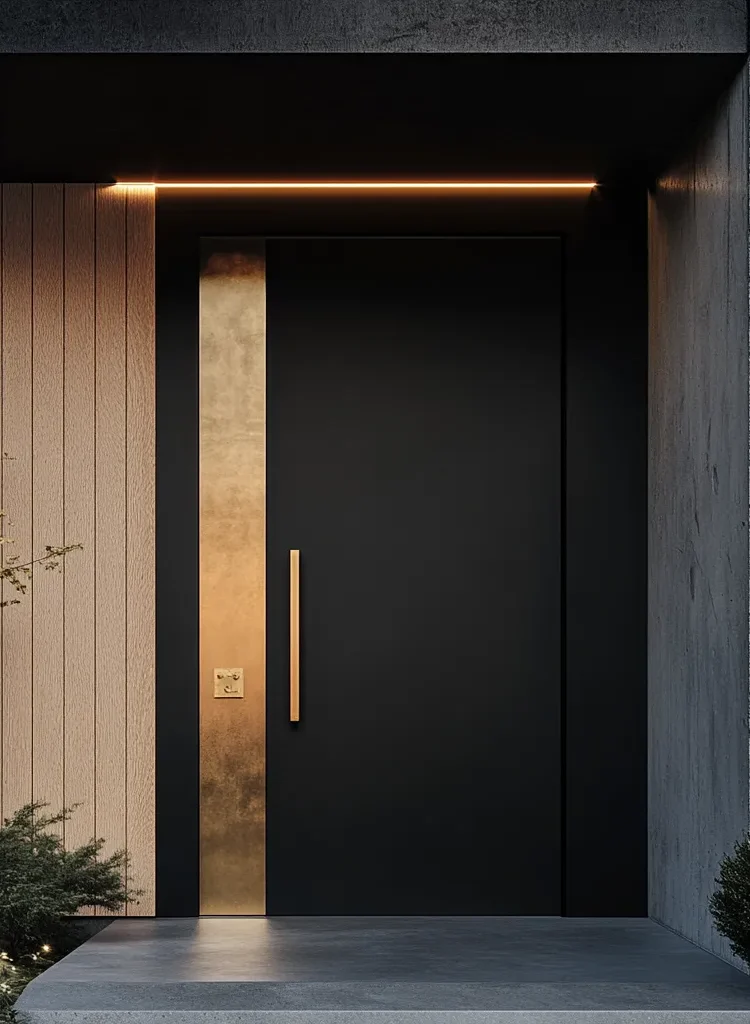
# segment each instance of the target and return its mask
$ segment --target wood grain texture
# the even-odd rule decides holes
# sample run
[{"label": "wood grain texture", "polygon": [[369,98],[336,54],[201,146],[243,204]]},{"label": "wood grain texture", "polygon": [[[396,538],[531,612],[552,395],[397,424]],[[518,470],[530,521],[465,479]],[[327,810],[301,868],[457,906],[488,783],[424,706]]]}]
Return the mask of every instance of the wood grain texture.
[{"label": "wood grain texture", "polygon": [[[38,570],[21,602],[0,614],[0,804],[6,817],[32,798],[50,803],[52,810],[77,806],[63,830],[67,847],[74,848],[98,835],[106,840],[105,852],[127,848],[132,862],[132,884],[145,892],[134,913],[151,916],[155,911],[155,603],[154,216],[154,194],[140,190],[127,193],[92,184],[13,184],[0,187],[0,338],[2,342],[2,384],[0,434],[7,457],[0,465],[0,486],[7,500],[6,534],[14,539],[3,555],[27,560],[44,554],[47,545],[82,544],[66,558],[63,573]],[[6,585],[4,598],[18,596]]]},{"label": "wood grain texture", "polygon": [[[63,320],[63,186],[58,184],[33,185],[33,357],[32,364],[33,424],[32,474],[33,527],[32,550],[34,559],[42,557],[48,545],[59,546],[63,543],[63,388],[64,374]],[[35,757],[33,768],[33,798],[57,809],[64,804],[64,701],[63,585],[58,572],[39,568],[34,572],[32,613],[33,677],[33,750],[43,752],[43,756]]]},{"label": "wood grain texture", "polygon": [[106,852],[124,848],[126,844],[126,525],[126,195],[115,190],[102,188],[97,191],[96,236],[96,366],[95,383],[96,419],[95,492],[96,668],[96,832],[106,839]]},{"label": "wood grain texture", "polygon": [[66,826],[66,842],[73,848],[96,834],[95,809],[95,290],[94,286],[95,218],[95,188],[91,185],[69,185],[65,193],[65,286],[64,469],[64,542],[82,544],[82,549],[67,559],[64,581],[65,761],[67,769],[64,782],[65,804],[79,806]]},{"label": "wood grain texture", "polygon": [[155,477],[154,258],[154,193],[132,188],[127,196],[127,554],[127,848],[130,855],[133,885],[144,892],[131,912],[138,915],[154,914],[155,830],[154,763],[155,759],[155,654],[153,636],[155,613],[155,523],[154,519]]},{"label": "wood grain texture", "polygon": [[[30,559],[32,551],[32,191],[30,184],[3,185],[3,338],[2,358],[3,380],[3,450],[2,473],[6,515],[4,531],[14,541],[5,552],[5,558],[18,556],[23,563]],[[4,614],[2,661],[3,683],[3,803],[6,816],[31,800],[33,781],[33,679],[32,624],[33,596],[30,592],[20,605],[6,608]],[[11,587],[3,585],[3,599],[13,599],[17,596]]]},{"label": "wood grain texture", "polygon": [[[2,367],[3,335],[3,258],[4,254],[3,239],[3,205],[4,189],[0,184],[0,456],[3,450],[2,411],[2,382],[3,378]],[[4,817],[3,756],[3,704],[2,681],[2,645],[4,615],[0,611],[0,822]],[[0,510],[3,506],[2,473],[2,466],[0,462]],[[0,551],[0,561],[5,556]],[[0,528],[0,535],[6,531]],[[2,593],[2,587],[0,583],[0,596]],[[0,527],[2,526],[2,519],[0,519]]]}]

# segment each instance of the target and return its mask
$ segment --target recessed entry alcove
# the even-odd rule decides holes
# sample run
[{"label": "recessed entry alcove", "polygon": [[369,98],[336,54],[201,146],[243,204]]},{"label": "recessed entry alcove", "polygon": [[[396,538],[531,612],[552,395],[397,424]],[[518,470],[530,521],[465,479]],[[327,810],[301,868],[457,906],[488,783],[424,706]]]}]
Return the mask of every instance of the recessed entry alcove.
[{"label": "recessed entry alcove", "polygon": [[[119,1010],[107,958],[130,941],[154,1007],[217,1009],[529,1011],[748,1011],[746,981],[705,950],[729,957],[704,911],[716,861],[701,839],[708,821],[716,848],[730,848],[747,815],[747,742],[734,713],[746,688],[747,540],[747,82],[743,54],[277,54],[253,55],[16,55],[1,60],[6,180],[88,182],[153,202],[155,380],[155,654],[152,879],[158,922],[117,922],[28,991],[27,1005],[41,1021],[65,987],[68,1009]],[[221,920],[253,962],[232,960],[225,1003],[147,967],[142,950],[177,957],[212,949]],[[727,736],[727,756],[696,797],[688,785],[706,714]],[[593,183],[582,189],[376,188],[377,182],[441,183]],[[315,973],[306,958],[329,960],[339,945],[351,954],[351,977]],[[446,943],[467,962],[481,948],[492,952],[486,976],[450,967]],[[732,641],[717,649],[710,601],[720,591]],[[534,986],[514,959],[515,937],[540,958]],[[339,188],[220,188],[229,183],[348,183]],[[554,970],[568,942],[575,994]],[[436,986],[406,991],[432,957]],[[659,988],[654,1004],[634,990],[644,979]],[[597,945],[618,951],[605,963],[592,954]],[[663,924],[705,947],[694,951]],[[677,863],[687,841],[692,867]],[[86,990],[88,970],[104,987]]]},{"label": "recessed entry alcove", "polygon": [[[625,913],[645,909],[643,636],[625,645],[617,669],[628,696],[620,701],[620,721],[631,723],[612,764],[629,773],[620,834],[605,838],[623,871],[617,888],[588,879],[581,800],[590,826],[593,778],[600,757],[599,742],[566,710],[583,677],[570,672],[571,660],[597,657],[588,629],[577,640],[565,634],[571,573],[584,582],[598,558],[589,524],[599,487],[583,485],[596,458],[608,479],[598,498],[607,509],[618,491],[632,554],[611,595],[634,626],[644,609],[645,479],[624,477],[604,438],[639,451],[645,439],[645,347],[645,252],[639,255],[633,226],[645,230],[645,207],[592,195],[546,198],[542,224],[530,230],[526,196],[505,201],[419,196],[416,201],[274,200],[272,207],[253,199],[159,197],[157,251],[175,290],[164,299],[179,316],[164,327],[163,369],[184,357],[197,367],[200,509],[201,699],[201,905],[205,912],[451,914],[584,912],[613,903]],[[247,651],[226,654],[220,665],[245,667],[243,702],[215,699],[212,672],[234,622]],[[299,551],[299,722],[291,721],[291,551]],[[585,349],[587,317],[603,329],[613,304],[622,310],[620,343],[608,345],[593,378]],[[235,515],[254,532],[234,554]],[[185,434],[166,471],[182,475]],[[582,231],[592,216],[604,219],[608,235]],[[188,316],[201,359],[185,349]],[[310,227],[301,235],[283,229],[302,218]],[[612,675],[599,701],[617,700]],[[507,673],[518,681],[510,693],[496,684]],[[247,757],[251,734],[265,760]],[[515,779],[501,802],[497,779]],[[472,699],[464,675],[469,665],[477,687]],[[233,579],[242,597],[231,616]],[[206,214],[219,233],[212,235],[200,224]],[[573,248],[562,230],[581,232]],[[579,862],[571,842],[580,828]],[[626,404],[604,395],[606,383]],[[179,501],[175,480],[166,492]]]}]

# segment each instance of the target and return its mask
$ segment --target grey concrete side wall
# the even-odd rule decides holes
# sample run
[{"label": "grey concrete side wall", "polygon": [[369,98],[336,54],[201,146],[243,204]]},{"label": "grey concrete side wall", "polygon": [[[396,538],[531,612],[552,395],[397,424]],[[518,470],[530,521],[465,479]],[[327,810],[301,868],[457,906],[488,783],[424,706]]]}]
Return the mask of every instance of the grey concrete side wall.
[{"label": "grey concrete side wall", "polygon": [[702,946],[730,960],[729,945],[715,933],[707,905],[719,863],[748,825],[748,230],[747,68],[715,111],[688,158],[662,179],[650,199],[649,542],[649,877],[651,916]]},{"label": "grey concrete side wall", "polygon": [[529,0],[283,0],[71,0],[2,0],[0,7],[0,53],[33,52],[569,52],[746,52],[746,0]]}]

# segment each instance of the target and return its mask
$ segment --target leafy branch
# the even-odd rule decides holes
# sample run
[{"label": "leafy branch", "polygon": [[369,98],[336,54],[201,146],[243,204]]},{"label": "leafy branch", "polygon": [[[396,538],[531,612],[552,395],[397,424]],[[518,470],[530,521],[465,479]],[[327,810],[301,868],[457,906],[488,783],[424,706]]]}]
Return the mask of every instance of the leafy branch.
[{"label": "leafy branch", "polygon": [[[75,550],[82,550],[82,545],[77,543],[63,546],[46,545],[44,554],[21,563],[21,556],[4,557],[4,546],[13,543],[13,539],[5,535],[3,520],[7,520],[7,513],[0,509],[0,583],[6,582],[21,596],[0,600],[0,609],[21,603],[20,597],[25,595],[33,576],[34,567],[42,566],[45,571],[63,571],[65,559],[68,553]],[[0,461],[14,461],[15,457],[3,452]]]},{"label": "leafy branch", "polygon": [[[62,571],[67,554],[75,550],[82,550],[82,545],[77,543],[63,546],[46,545],[44,554],[22,563],[21,556],[14,556],[4,559],[0,571],[0,580],[9,583],[18,594],[22,596],[27,592],[28,586],[32,579],[34,566],[41,565],[45,571]],[[0,600],[0,608],[21,603],[20,597]],[[12,539],[4,535],[0,535],[0,545],[13,543]],[[0,510],[0,520],[6,517],[6,513]]]}]

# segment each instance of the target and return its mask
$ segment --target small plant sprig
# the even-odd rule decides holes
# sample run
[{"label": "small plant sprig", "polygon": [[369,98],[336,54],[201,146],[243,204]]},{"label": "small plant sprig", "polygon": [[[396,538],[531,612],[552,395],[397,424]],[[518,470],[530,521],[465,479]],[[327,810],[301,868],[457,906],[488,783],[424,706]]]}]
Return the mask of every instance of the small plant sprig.
[{"label": "small plant sprig", "polygon": [[[46,545],[43,554],[22,563],[19,556],[13,556],[4,559],[0,571],[0,581],[8,582],[20,597],[4,599],[0,601],[0,608],[21,603],[21,596],[26,594],[33,575],[34,566],[42,566],[45,571],[62,571],[67,554],[75,550],[82,550],[81,543],[61,546]],[[12,539],[4,535],[0,535],[0,545],[13,543]],[[6,513],[0,510],[0,522],[5,517]]]},{"label": "small plant sprig", "polygon": [[[21,597],[25,595],[32,580],[34,568],[39,565],[46,571],[63,572],[66,555],[75,550],[82,550],[82,545],[78,543],[60,546],[46,545],[43,554],[22,562],[19,555],[4,557],[5,545],[14,543],[12,538],[5,534],[5,524],[7,520],[7,513],[0,509],[0,583],[7,582],[19,596],[0,600],[0,608],[21,604]],[[0,462],[14,461],[15,457],[4,452],[0,458]]]}]

